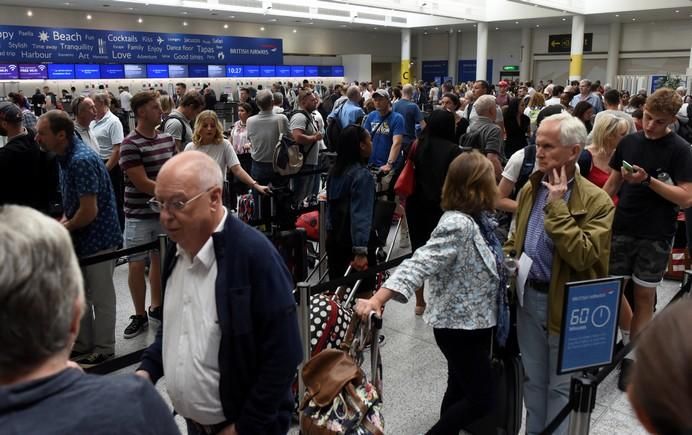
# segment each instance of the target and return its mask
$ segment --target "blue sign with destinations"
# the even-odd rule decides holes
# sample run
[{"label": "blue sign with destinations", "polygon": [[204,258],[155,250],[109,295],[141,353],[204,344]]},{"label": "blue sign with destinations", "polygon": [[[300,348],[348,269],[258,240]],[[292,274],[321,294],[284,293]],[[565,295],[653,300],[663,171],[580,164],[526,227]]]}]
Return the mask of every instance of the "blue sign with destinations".
[{"label": "blue sign with destinations", "polygon": [[132,63],[216,63],[221,62],[267,64],[277,64],[283,62],[283,47],[281,39],[225,36],[179,34],[146,32],[110,31],[83,29],[1,25],[0,30],[0,61],[14,62],[18,61],[66,63],[109,63],[113,62]]},{"label": "blue sign with destinations", "polygon": [[277,65],[276,68],[276,77],[290,77],[291,75],[291,67],[287,65]]},{"label": "blue sign with destinations", "polygon": [[19,78],[19,70],[17,64],[0,64],[0,79],[5,80],[11,80]]},{"label": "blue sign with destinations", "polygon": [[206,77],[208,72],[208,70],[207,65],[189,65],[189,77]]},{"label": "blue sign with destinations", "polygon": [[146,65],[140,64],[125,64],[124,66],[125,78],[132,79],[136,79],[147,78],[147,74]]},{"label": "blue sign with destinations", "polygon": [[100,79],[100,69],[99,65],[95,64],[79,64],[75,66],[75,75],[76,79]]},{"label": "blue sign with destinations", "polygon": [[558,370],[559,374],[588,369],[609,365],[612,361],[614,352],[623,279],[619,277],[587,281],[566,283],[558,363]]},{"label": "blue sign with destinations", "polygon": [[305,74],[305,67],[303,66],[291,66],[291,76],[294,77],[303,77]]},{"label": "blue sign with destinations", "polygon": [[345,74],[344,67],[342,66],[332,66],[331,69],[332,69],[331,76],[334,77],[343,77]]},{"label": "blue sign with destinations", "polygon": [[72,64],[48,64],[48,78],[52,80],[57,79],[75,79],[75,66]]},{"label": "blue sign with destinations", "polygon": [[304,68],[306,78],[307,77],[317,77],[318,75],[318,67],[316,66],[305,66],[305,70]]},{"label": "blue sign with destinations", "polygon": [[208,65],[208,73],[207,77],[216,77],[214,78],[222,77],[226,77],[226,69],[225,65]]},{"label": "blue sign with destinations", "polygon": [[423,61],[422,66],[422,78],[424,81],[431,82],[435,80],[439,77],[443,77],[447,75],[448,65],[448,61],[444,60],[438,61]]},{"label": "blue sign with destinations", "polygon": [[261,66],[260,71],[260,76],[263,77],[275,77],[276,73],[276,70],[274,65],[264,65],[266,66]]},{"label": "blue sign with destinations", "polygon": [[102,79],[120,79],[125,78],[124,65],[120,64],[107,64],[103,65],[100,65],[100,75]]},{"label": "blue sign with destinations", "polygon": [[[467,81],[472,81],[476,80],[476,69],[477,63],[475,59],[470,60],[460,60],[458,64],[458,69],[460,77],[458,81],[466,82]],[[492,58],[487,60],[486,76],[485,80],[490,83],[492,82],[493,68],[493,62]]]},{"label": "blue sign with destinations", "polygon": [[332,67],[330,66],[318,66],[318,76],[321,77],[330,77],[332,73]]},{"label": "blue sign with destinations", "polygon": [[184,78],[188,77],[188,65],[181,64],[177,65],[171,64],[172,65],[168,65],[168,73],[170,78]]},{"label": "blue sign with destinations", "polygon": [[149,64],[147,67],[147,78],[168,78],[169,74],[168,65]]},{"label": "blue sign with destinations", "polygon": [[243,66],[243,77],[260,77],[260,67],[257,65],[247,65]]},{"label": "blue sign with destinations", "polygon": [[226,77],[243,77],[243,66],[241,65],[227,65],[226,68]]}]

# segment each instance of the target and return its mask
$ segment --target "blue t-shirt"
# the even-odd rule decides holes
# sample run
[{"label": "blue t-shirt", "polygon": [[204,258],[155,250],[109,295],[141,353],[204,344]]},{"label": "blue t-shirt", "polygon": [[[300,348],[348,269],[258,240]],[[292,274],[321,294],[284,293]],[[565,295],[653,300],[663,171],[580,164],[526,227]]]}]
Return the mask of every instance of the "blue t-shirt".
[{"label": "blue t-shirt", "polygon": [[118,247],[122,242],[122,236],[116,210],[115,196],[107,169],[98,154],[82,142],[78,137],[74,136],[72,144],[65,155],[58,157],[60,169],[60,185],[65,216],[70,219],[75,215],[80,205],[80,197],[95,194],[97,198],[98,213],[95,219],[85,227],[75,230],[71,234],[76,253],[79,257],[91,255],[102,250]]},{"label": "blue t-shirt", "polygon": [[[368,163],[373,165],[382,166],[387,163],[392,145],[394,136],[399,135],[403,136],[405,132],[404,123],[404,119],[402,115],[393,111],[383,117],[378,111],[373,111],[368,115],[363,124],[364,128],[369,131],[372,136],[372,144],[373,150]],[[402,158],[402,154],[400,153],[394,166],[398,166]]]},{"label": "blue t-shirt", "polygon": [[400,99],[393,106],[393,111],[401,114],[404,118],[405,131],[402,143],[405,144],[412,144],[416,137],[416,124],[423,120],[424,117],[418,106],[410,100]]}]

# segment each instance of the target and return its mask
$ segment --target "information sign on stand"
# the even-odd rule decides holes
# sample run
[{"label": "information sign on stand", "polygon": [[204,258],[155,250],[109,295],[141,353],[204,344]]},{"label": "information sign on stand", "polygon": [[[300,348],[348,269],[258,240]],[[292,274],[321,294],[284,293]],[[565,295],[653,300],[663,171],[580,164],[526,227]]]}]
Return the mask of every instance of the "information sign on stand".
[{"label": "information sign on stand", "polygon": [[566,283],[565,290],[558,362],[558,373],[563,374],[578,371],[582,371],[608,365],[612,363],[617,335],[618,320],[623,283],[623,277],[612,277],[603,279]]}]

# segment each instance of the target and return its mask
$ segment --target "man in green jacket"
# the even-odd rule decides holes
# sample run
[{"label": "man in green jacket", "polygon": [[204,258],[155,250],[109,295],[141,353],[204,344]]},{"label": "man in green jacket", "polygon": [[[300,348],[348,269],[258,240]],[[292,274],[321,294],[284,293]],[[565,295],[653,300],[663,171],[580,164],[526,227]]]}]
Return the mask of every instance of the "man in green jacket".
[{"label": "man in green jacket", "polygon": [[[527,376],[524,385],[524,397],[527,410],[527,434],[539,434],[569,400],[570,381],[568,375],[557,376],[559,339],[565,284],[570,281],[586,280],[607,276],[610,250],[611,227],[614,214],[614,206],[609,196],[602,190],[581,176],[576,169],[576,162],[586,140],[587,131],[579,120],[566,113],[545,117],[538,130],[536,143],[538,171],[534,173],[519,194],[515,228],[505,246],[506,252],[516,251],[518,259],[523,253],[532,259],[524,294],[520,298],[517,313],[518,338],[524,367]],[[566,421],[555,433],[566,433]]]}]

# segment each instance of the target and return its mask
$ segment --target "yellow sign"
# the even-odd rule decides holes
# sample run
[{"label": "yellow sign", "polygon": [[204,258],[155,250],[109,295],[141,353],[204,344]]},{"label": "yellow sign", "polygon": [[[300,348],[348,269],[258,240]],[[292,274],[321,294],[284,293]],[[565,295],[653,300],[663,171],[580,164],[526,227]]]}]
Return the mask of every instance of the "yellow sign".
[{"label": "yellow sign", "polygon": [[401,62],[401,69],[400,80],[403,84],[412,83],[412,75],[410,61],[409,59],[403,59]]},{"label": "yellow sign", "polygon": [[569,77],[581,77],[582,73],[583,54],[572,54],[570,58]]}]

